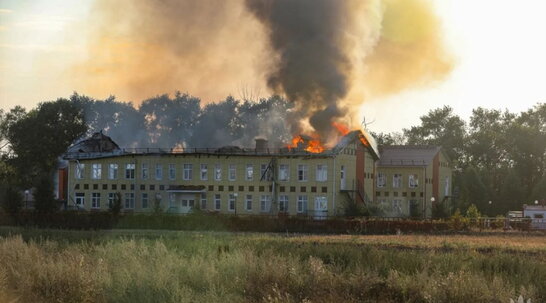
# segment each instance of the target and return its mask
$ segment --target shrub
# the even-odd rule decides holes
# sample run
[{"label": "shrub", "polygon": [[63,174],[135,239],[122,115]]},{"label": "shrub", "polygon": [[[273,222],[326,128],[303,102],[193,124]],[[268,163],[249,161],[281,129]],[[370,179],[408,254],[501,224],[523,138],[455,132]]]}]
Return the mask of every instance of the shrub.
[{"label": "shrub", "polygon": [[121,198],[121,194],[120,192],[116,192],[114,195],[114,200],[113,198],[112,204],[109,205],[109,210],[115,218],[119,217],[121,211],[122,205]]}]

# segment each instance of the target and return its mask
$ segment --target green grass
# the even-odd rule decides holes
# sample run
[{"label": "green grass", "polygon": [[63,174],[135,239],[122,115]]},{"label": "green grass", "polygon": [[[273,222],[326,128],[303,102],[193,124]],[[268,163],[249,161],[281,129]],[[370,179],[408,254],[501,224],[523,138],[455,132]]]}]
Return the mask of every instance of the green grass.
[{"label": "green grass", "polygon": [[[411,246],[388,246],[394,239],[363,236],[292,236],[273,234],[206,232],[144,231],[119,230],[109,231],[72,231],[0,228],[0,301],[29,302],[479,302],[507,302],[521,294],[535,302],[546,302],[546,250],[542,249],[544,236],[529,237],[528,241],[520,241],[517,250],[480,250],[480,237],[472,238],[472,245],[459,245],[461,238],[446,236],[436,241],[442,245],[432,245],[426,241],[417,241]],[[416,236],[399,236],[397,243],[412,242]],[[492,247],[490,238],[483,235],[483,247]],[[445,244],[456,249],[444,250]]]}]

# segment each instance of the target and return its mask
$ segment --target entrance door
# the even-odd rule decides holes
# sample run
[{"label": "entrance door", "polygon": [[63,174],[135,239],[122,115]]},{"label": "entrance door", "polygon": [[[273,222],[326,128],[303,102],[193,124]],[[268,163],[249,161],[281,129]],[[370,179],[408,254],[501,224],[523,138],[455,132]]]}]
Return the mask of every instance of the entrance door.
[{"label": "entrance door", "polygon": [[193,209],[195,202],[195,197],[193,196],[188,196],[184,195],[181,199],[181,207],[180,212],[183,213],[189,213]]}]

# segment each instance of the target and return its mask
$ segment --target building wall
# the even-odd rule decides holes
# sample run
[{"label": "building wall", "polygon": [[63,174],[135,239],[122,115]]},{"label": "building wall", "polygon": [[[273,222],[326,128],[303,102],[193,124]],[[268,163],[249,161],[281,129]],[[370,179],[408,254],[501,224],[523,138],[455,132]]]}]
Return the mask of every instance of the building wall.
[{"label": "building wall", "polygon": [[[109,194],[120,192],[125,207],[126,194],[134,194],[134,208],[125,208],[125,211],[148,212],[152,210],[155,197],[160,197],[162,209],[179,213],[180,209],[170,209],[169,193],[167,189],[171,186],[189,185],[205,187],[204,194],[206,198],[205,209],[225,213],[250,214],[277,214],[273,211],[264,213],[260,207],[262,195],[270,195],[273,210],[281,195],[288,196],[288,214],[293,215],[301,214],[314,215],[316,197],[325,197],[328,203],[326,216],[339,214],[346,196],[340,195],[341,179],[341,167],[345,169],[346,186],[352,186],[356,178],[356,145],[352,144],[335,157],[323,157],[281,156],[275,157],[277,181],[274,193],[271,181],[261,181],[261,165],[268,165],[273,157],[256,156],[203,155],[191,154],[139,155],[129,155],[97,159],[70,161],[68,179],[69,205],[74,205],[77,195],[83,195],[84,203],[82,207],[86,209],[107,210]],[[308,196],[307,212],[299,212],[297,208],[298,196]],[[317,165],[326,165],[328,178],[324,181],[317,181]],[[287,180],[279,180],[279,165],[288,165],[289,174]],[[298,180],[298,165],[307,165],[307,181]],[[182,195],[194,198],[195,207],[201,207],[202,193],[189,193]],[[125,172],[127,164],[135,164],[134,179],[126,179]],[[185,180],[183,174],[184,164],[192,164],[191,180]],[[109,164],[118,164],[118,171],[115,179],[109,179]],[[101,169],[100,179],[92,179],[93,164],[100,165]],[[83,178],[77,180],[76,175],[77,162],[84,165]],[[228,179],[229,165],[235,165],[236,177],[234,181]],[[246,179],[246,165],[250,163],[253,167],[252,181]],[[207,180],[202,180],[200,174],[201,164],[207,165]],[[214,172],[216,164],[221,166],[221,180],[215,180]],[[93,207],[92,201],[93,194],[100,195],[100,207]],[[236,194],[234,209],[230,209],[228,203],[230,194]],[[252,195],[252,210],[247,210],[245,202],[247,195]],[[219,211],[215,207],[214,195],[220,195],[221,205]],[[156,165],[162,167],[162,180],[156,179]],[[175,165],[175,179],[169,178],[169,165]],[[143,208],[142,193],[148,195],[148,207]],[[148,177],[143,179],[143,164],[148,166]],[[372,171],[373,166],[366,170]],[[274,195],[278,198],[273,200]]]},{"label": "building wall", "polygon": [[[430,200],[432,185],[428,180],[432,178],[432,164],[427,167],[386,167],[378,166],[376,175],[375,202],[382,209],[386,216],[391,216],[395,217],[404,216],[422,216],[425,209],[427,210],[427,215],[430,214],[430,206],[425,204],[425,198]],[[416,187],[409,187],[409,175],[417,175],[418,183]],[[394,187],[394,179],[395,175],[401,175],[401,183],[399,187]],[[380,180],[383,174],[386,179],[386,183],[383,187]]]}]

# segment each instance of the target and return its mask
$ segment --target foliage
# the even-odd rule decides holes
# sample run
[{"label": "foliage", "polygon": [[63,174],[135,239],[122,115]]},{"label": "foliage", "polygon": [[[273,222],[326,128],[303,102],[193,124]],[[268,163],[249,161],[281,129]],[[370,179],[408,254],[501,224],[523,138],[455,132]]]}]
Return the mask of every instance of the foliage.
[{"label": "foliage", "polygon": [[39,213],[51,213],[59,210],[59,204],[54,197],[53,192],[53,186],[51,182],[51,178],[45,177],[41,177],[36,187],[34,193],[34,206],[35,210]]},{"label": "foliage", "polygon": [[23,200],[20,192],[14,186],[8,185],[0,197],[1,205],[5,212],[13,216],[17,214],[20,210],[22,206],[22,202]]},{"label": "foliage", "polygon": [[474,204],[471,204],[468,208],[466,212],[466,217],[470,219],[477,219],[481,217],[481,215],[478,209],[477,208]]},{"label": "foliage", "polygon": [[155,215],[159,215],[159,214],[163,213],[163,209],[161,205],[161,196],[157,195],[154,198],[152,208],[152,210]]},{"label": "foliage", "polygon": [[[545,252],[524,249],[520,252],[514,251],[492,250],[486,236],[479,239],[475,247],[462,246],[456,238],[442,237],[443,245],[438,248],[429,248],[430,238],[423,245],[410,236],[391,236],[386,239],[377,239],[372,245],[353,237],[341,244],[336,238],[311,236],[286,237],[266,234],[192,233],[168,232],[90,232],[31,230],[5,230],[6,237],[0,237],[0,266],[3,270],[0,282],[0,299],[3,291],[7,297],[18,297],[21,302],[279,302],[505,302],[520,295],[534,302],[543,302],[546,298],[546,291],[541,283],[546,279],[546,268],[542,260]],[[393,238],[411,241],[412,245],[401,248],[391,242]]]},{"label": "foliage", "polygon": [[450,224],[452,229],[455,230],[464,230],[468,229],[469,225],[469,220],[463,216],[461,214],[460,210],[456,209],[455,213],[450,217]]},{"label": "foliage", "polygon": [[114,198],[112,202],[109,206],[109,210],[116,219],[120,214],[122,208],[122,204],[121,193],[119,192],[117,192],[114,194]]}]

